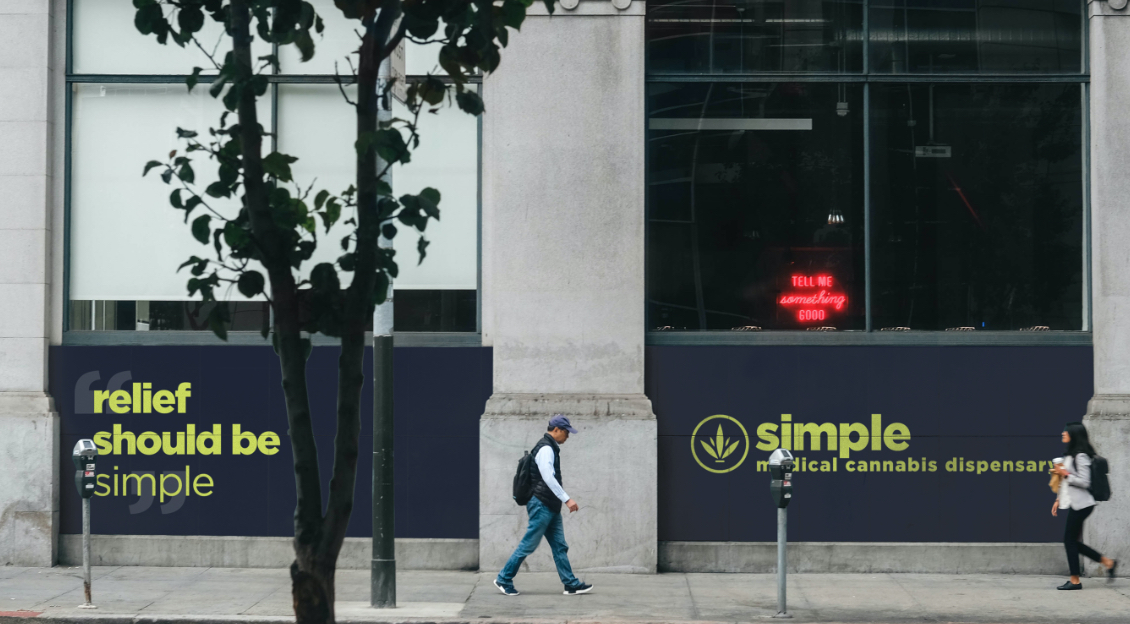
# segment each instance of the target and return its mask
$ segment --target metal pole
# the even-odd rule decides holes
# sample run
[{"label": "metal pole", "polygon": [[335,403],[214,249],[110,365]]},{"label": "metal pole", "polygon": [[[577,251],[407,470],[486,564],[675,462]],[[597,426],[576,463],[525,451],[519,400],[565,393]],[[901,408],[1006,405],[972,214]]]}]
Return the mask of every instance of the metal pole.
[{"label": "metal pole", "polygon": [[778,602],[778,613],[773,617],[780,618],[791,618],[792,616],[787,613],[786,596],[787,540],[787,508],[778,508],[777,574],[778,586],[777,596]]},{"label": "metal pole", "polygon": [[83,555],[84,604],[79,608],[91,609],[96,608],[91,601],[91,565],[90,542],[90,498],[83,497],[82,502]]},{"label": "metal pole", "polygon": [[[393,288],[390,280],[387,300],[375,308],[373,320],[374,394],[373,433],[371,602],[374,608],[396,608],[396,571],[394,529],[394,472],[393,367]],[[391,75],[391,59],[385,58],[379,68],[378,89],[383,91]],[[392,119],[389,97],[380,97],[378,104],[378,122],[386,122]],[[381,235],[379,243],[382,248],[392,248],[392,241]],[[383,170],[387,164],[378,158],[378,170]],[[392,178],[390,171],[383,179],[391,186]]]}]

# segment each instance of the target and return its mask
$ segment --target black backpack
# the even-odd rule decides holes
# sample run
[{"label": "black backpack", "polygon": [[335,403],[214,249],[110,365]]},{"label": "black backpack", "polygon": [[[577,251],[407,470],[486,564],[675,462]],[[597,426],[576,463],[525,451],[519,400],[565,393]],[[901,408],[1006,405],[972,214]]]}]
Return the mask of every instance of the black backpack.
[{"label": "black backpack", "polygon": [[531,478],[531,471],[535,462],[534,457],[530,452],[526,451],[521,459],[519,459],[516,472],[513,481],[513,486],[512,491],[514,502],[520,506],[524,506],[531,500],[533,493],[533,482]]},{"label": "black backpack", "polygon": [[1106,459],[1100,456],[1095,455],[1092,459],[1091,472],[1091,481],[1089,490],[1096,501],[1108,501],[1111,495],[1111,491],[1108,476],[1108,464]]}]

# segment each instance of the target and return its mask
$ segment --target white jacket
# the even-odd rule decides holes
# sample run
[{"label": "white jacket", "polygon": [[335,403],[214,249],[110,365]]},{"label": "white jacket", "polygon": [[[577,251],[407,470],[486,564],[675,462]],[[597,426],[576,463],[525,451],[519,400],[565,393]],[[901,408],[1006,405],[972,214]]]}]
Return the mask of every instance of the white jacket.
[{"label": "white jacket", "polygon": [[1091,458],[1084,453],[1080,453],[1073,457],[1065,457],[1063,466],[1069,474],[1061,481],[1059,495],[1060,509],[1075,509],[1079,510],[1094,506],[1096,502],[1089,490],[1091,479]]}]

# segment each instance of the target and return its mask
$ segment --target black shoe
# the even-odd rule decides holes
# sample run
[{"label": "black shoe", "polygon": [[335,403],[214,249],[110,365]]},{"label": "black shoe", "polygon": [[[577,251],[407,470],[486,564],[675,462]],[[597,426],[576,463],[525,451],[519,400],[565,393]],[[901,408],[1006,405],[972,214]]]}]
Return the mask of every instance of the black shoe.
[{"label": "black shoe", "polygon": [[1118,560],[1112,560],[1112,566],[1108,569],[1106,571],[1108,579],[1108,583],[1113,582],[1116,576],[1116,570],[1118,566]]},{"label": "black shoe", "polygon": [[511,596],[516,596],[520,594],[512,584],[504,584],[500,583],[496,578],[493,582],[496,588],[498,588],[504,595]]},{"label": "black shoe", "polygon": [[565,587],[564,595],[575,595],[587,593],[593,590],[593,586],[579,581],[578,584],[572,587]]},{"label": "black shoe", "polygon": [[1062,585],[1057,587],[1057,590],[1082,590],[1082,583],[1071,583],[1070,580]]}]

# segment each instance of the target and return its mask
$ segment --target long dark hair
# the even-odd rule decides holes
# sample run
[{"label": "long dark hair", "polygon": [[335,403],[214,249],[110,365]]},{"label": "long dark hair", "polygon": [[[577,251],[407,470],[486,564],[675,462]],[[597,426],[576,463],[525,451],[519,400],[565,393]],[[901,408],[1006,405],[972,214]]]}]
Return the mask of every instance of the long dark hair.
[{"label": "long dark hair", "polygon": [[1089,436],[1086,427],[1080,422],[1071,422],[1064,427],[1069,436],[1069,441],[1067,445],[1065,453],[1074,458],[1077,454],[1083,453],[1093,458],[1096,454],[1094,449],[1089,440]]}]

